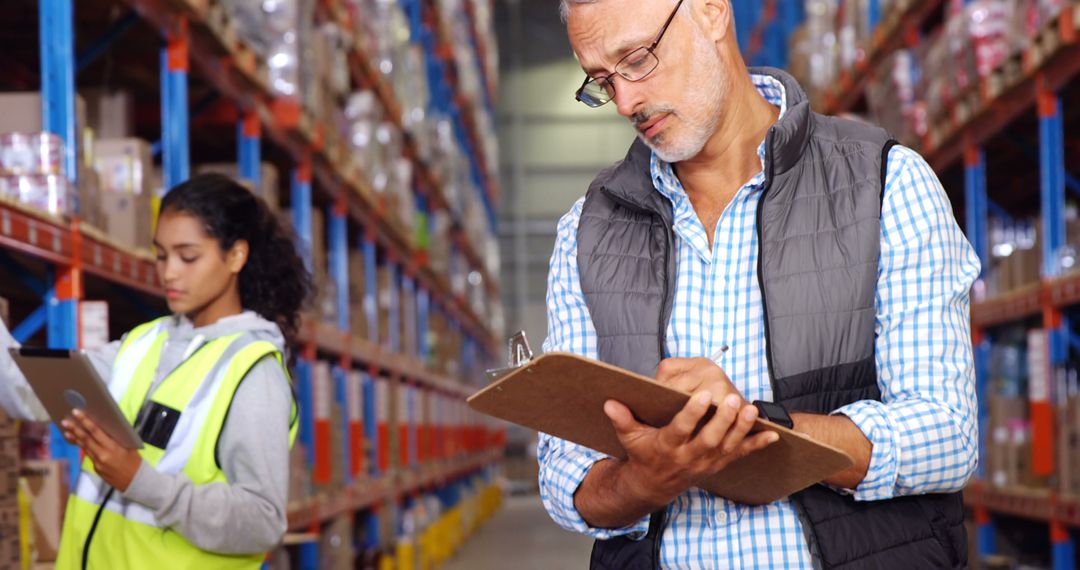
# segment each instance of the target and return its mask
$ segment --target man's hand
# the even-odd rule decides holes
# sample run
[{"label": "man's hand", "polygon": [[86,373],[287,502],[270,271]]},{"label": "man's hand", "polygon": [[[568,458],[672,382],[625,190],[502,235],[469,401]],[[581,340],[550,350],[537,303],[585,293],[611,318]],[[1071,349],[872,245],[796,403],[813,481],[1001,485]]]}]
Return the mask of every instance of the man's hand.
[{"label": "man's hand", "polygon": [[610,419],[627,454],[626,475],[640,483],[639,492],[647,493],[641,498],[658,505],[666,504],[701,480],[722,471],[733,462],[765,447],[779,439],[775,433],[765,432],[747,437],[757,415],[756,407],[743,405],[743,399],[737,394],[728,394],[717,408],[715,415],[696,432],[697,427],[706,414],[714,396],[707,390],[696,393],[666,427],[654,428],[637,422],[627,407],[615,401],[606,401],[604,410]]},{"label": "man's hand", "polygon": [[122,493],[126,491],[141,465],[141,458],[137,450],[128,449],[123,447],[107,434],[92,420],[79,410],[74,410],[70,416],[61,422],[63,434],[67,441],[82,448],[93,463],[96,473],[107,483]]},{"label": "man's hand", "polygon": [[720,367],[714,362],[706,358],[671,358],[661,361],[657,369],[656,380],[661,384],[693,394],[703,391],[709,391],[715,398],[715,403],[719,404],[732,394],[738,396],[741,405],[746,405],[745,399]]}]

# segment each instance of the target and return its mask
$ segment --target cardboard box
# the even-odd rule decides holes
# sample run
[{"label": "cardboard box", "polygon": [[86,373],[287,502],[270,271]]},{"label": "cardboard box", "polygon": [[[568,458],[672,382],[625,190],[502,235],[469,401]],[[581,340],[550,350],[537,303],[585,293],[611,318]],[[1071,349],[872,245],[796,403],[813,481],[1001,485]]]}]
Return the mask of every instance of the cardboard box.
[{"label": "cardboard box", "polygon": [[213,163],[196,166],[196,174],[212,173],[222,174],[233,178],[264,200],[270,210],[276,213],[281,211],[280,186],[280,178],[277,168],[266,162],[261,162],[260,167],[260,183],[258,188],[254,187],[248,180],[240,177],[237,163]]},{"label": "cardboard box", "polygon": [[[4,109],[0,116],[0,133],[31,133],[44,131],[41,95],[37,92],[10,92],[0,94],[0,109]],[[75,102],[76,126],[76,132],[82,132],[87,124],[87,106],[83,97],[76,95]]]},{"label": "cardboard box", "polygon": [[59,545],[62,523],[68,492],[66,481],[66,462],[51,460],[25,461],[21,470],[22,480],[29,497],[33,524],[33,535],[35,555],[35,562],[55,562]]},{"label": "cardboard box", "polygon": [[101,347],[109,343],[109,318],[108,303],[104,301],[84,301],[79,302],[79,309],[80,347],[88,350]]},{"label": "cardboard box", "polygon": [[96,143],[95,168],[99,174],[103,194],[108,192],[145,195],[150,196],[153,192],[153,173],[154,169],[150,145],[146,141],[135,138],[123,138],[121,139],[99,139]]},{"label": "cardboard box", "polygon": [[87,126],[100,138],[109,139],[128,138],[134,135],[135,116],[134,111],[134,101],[130,92],[120,90],[98,89],[83,89],[79,94],[86,99]]},{"label": "cardboard box", "polygon": [[119,192],[102,192],[101,197],[101,206],[106,222],[106,232],[111,239],[124,246],[131,248],[150,248],[152,243],[153,216],[150,196],[146,194],[131,194]]},{"label": "cardboard box", "polygon": [[21,554],[18,493],[19,471],[19,438],[17,422],[0,410],[0,570],[14,570],[20,567]]}]

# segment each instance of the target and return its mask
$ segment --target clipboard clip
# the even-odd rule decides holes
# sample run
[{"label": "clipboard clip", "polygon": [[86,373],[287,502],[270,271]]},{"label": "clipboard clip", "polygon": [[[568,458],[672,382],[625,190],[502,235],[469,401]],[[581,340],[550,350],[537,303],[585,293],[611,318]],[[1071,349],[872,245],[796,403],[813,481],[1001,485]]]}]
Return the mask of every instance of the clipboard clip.
[{"label": "clipboard clip", "polygon": [[510,337],[508,343],[508,367],[487,370],[485,374],[489,382],[493,382],[526,365],[531,361],[534,355],[524,331],[519,331]]}]

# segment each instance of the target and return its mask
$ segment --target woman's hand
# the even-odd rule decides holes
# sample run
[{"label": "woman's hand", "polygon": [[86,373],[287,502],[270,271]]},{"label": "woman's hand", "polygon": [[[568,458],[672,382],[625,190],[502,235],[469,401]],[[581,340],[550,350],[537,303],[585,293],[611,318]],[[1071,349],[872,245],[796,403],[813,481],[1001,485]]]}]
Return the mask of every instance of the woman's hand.
[{"label": "woman's hand", "polygon": [[125,492],[138,471],[142,460],[137,450],[124,448],[111,437],[100,429],[98,425],[80,410],[74,410],[70,416],[61,422],[61,427],[66,440],[84,450],[94,465],[96,473],[107,483],[122,493]]}]

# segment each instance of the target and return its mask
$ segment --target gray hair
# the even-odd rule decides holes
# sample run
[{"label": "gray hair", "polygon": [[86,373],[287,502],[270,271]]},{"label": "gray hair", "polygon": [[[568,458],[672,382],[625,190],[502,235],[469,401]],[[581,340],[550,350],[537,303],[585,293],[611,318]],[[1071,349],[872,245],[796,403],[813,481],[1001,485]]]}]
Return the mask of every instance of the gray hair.
[{"label": "gray hair", "polygon": [[596,3],[599,0],[560,0],[560,5],[559,7],[561,20],[565,24],[568,19],[571,5],[592,4]]},{"label": "gray hair", "polygon": [[594,3],[598,0],[560,0],[560,8],[559,6],[561,20],[565,24],[568,19],[571,4],[589,4]]}]

